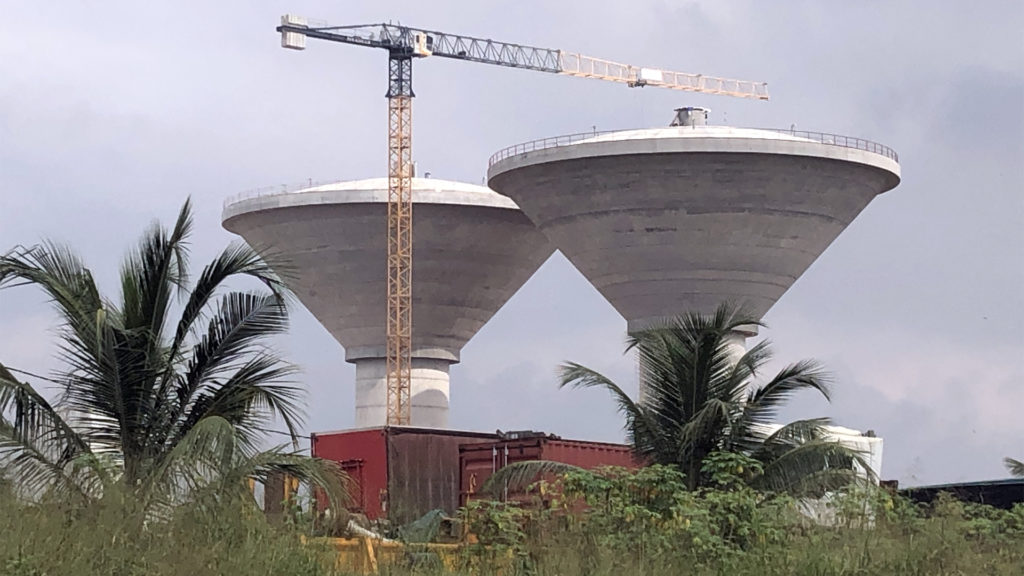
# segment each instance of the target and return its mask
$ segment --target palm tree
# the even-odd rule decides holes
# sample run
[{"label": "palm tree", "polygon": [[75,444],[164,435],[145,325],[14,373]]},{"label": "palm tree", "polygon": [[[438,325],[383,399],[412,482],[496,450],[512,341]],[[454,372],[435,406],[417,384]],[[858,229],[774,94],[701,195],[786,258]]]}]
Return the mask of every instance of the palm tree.
[{"label": "palm tree", "polygon": [[[288,318],[285,286],[258,254],[243,244],[231,244],[207,265],[192,285],[188,276],[188,243],[193,221],[190,201],[185,202],[171,231],[155,223],[124,260],[120,272],[120,292],[115,300],[102,297],[91,272],[70,248],[52,243],[16,248],[0,258],[0,289],[28,284],[43,289],[60,315],[60,370],[46,380],[56,385],[57,399],[52,404],[34,386],[15,377],[15,371],[0,365],[0,473],[23,494],[73,496],[92,501],[118,489],[143,499],[147,505],[172,505],[207,493],[240,488],[248,477],[260,478],[272,471],[285,471],[326,489],[331,498],[343,494],[337,469],[296,452],[301,422],[299,389],[285,380],[296,371],[264,344],[268,337],[286,331]],[[279,420],[292,443],[261,451],[265,430]],[[225,284],[239,277],[250,277],[263,285],[259,291],[227,291]]]},{"label": "palm tree", "polygon": [[[867,465],[858,453],[826,438],[827,418],[800,420],[779,427],[775,423],[779,407],[797,392],[814,391],[829,399],[829,378],[818,363],[808,360],[791,364],[759,387],[752,384],[771,357],[770,344],[762,340],[737,360],[730,355],[728,335],[745,326],[762,326],[761,322],[726,303],[710,315],[686,314],[660,327],[631,336],[626,351],[637,350],[643,389],[640,401],[630,397],[619,385],[596,371],[571,362],[561,366],[561,387],[582,388],[603,388],[612,394],[624,419],[628,441],[639,461],[673,466],[682,471],[691,490],[711,481],[703,470],[706,459],[715,452],[739,453],[760,462],[762,470],[752,481],[757,488],[801,494],[819,493],[848,484],[855,476],[855,464],[868,471]],[[496,479],[497,483],[520,486],[542,473],[557,472],[566,468],[553,463],[534,463],[511,467]]]},{"label": "palm tree", "polygon": [[1013,459],[1008,457],[1004,459],[1005,465],[1012,476],[1017,477],[1024,478],[1024,462]]}]

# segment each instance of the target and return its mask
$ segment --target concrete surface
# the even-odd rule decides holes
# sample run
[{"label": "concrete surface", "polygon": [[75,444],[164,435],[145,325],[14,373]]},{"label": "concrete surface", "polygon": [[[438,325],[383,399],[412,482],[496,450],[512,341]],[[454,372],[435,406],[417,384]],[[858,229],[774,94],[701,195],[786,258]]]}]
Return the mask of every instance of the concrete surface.
[{"label": "concrete surface", "polygon": [[[449,390],[448,366],[459,361],[462,347],[532,275],[553,252],[553,248],[512,201],[484,187],[435,179],[413,179],[413,368],[411,426],[446,428]],[[357,364],[356,391],[356,427],[384,425],[384,376],[386,301],[386,222],[387,178],[335,184],[239,200],[224,207],[223,227],[243,237],[251,245],[288,263],[287,282],[301,301],[345,348],[346,360]]]},{"label": "concrete surface", "polygon": [[[450,392],[449,371],[450,361],[418,357],[412,359],[411,372],[411,426],[448,429],[449,396]],[[386,360],[382,358],[363,358],[355,361],[356,366],[355,419],[357,428],[383,425],[387,419],[386,389],[387,383]]]},{"label": "concrete surface", "polygon": [[490,187],[513,200],[628,322],[629,332],[638,331],[686,311],[709,313],[725,299],[745,306],[760,319],[875,196],[896,186],[901,179],[898,162],[884,155],[768,131],[707,126],[635,130],[595,136],[576,143],[512,155],[493,164],[488,173]]}]

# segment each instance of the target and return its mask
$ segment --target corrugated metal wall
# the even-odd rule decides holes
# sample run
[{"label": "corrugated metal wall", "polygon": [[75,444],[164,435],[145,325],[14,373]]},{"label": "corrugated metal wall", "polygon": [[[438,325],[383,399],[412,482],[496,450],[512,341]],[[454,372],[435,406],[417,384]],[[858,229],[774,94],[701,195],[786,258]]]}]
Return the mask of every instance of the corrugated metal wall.
[{"label": "corrugated metal wall", "polygon": [[372,519],[382,517],[388,482],[386,450],[386,436],[382,428],[316,434],[312,436],[312,456],[336,462],[354,482],[350,494],[352,501],[349,507],[352,511],[362,513]]},{"label": "corrugated metal wall", "polygon": [[637,466],[628,445],[568,440],[542,436],[537,437],[464,445],[460,449],[460,505],[464,505],[467,499],[473,498],[495,470],[517,462],[540,460],[560,462],[588,469],[606,466],[619,466],[633,468]]},{"label": "corrugated metal wall", "polygon": [[461,445],[494,441],[495,434],[476,434],[439,431],[422,432],[391,428],[388,445],[389,491],[389,517],[393,522],[404,523],[413,520],[434,509],[440,509],[452,514],[459,506],[459,449]]},{"label": "corrugated metal wall", "polygon": [[314,434],[312,455],[337,462],[355,483],[353,488],[351,510],[361,512],[371,519],[386,517],[399,524],[413,520],[434,509],[440,509],[453,514],[459,505],[459,446],[466,444],[493,441],[498,437],[494,434],[411,428],[390,427]]}]

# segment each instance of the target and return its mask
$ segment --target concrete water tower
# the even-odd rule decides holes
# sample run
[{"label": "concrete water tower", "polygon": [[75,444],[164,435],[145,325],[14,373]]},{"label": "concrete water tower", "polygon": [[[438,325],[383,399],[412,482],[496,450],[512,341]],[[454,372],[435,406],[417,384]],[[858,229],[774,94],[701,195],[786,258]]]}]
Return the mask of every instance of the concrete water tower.
[{"label": "concrete water tower", "polygon": [[[742,304],[760,319],[874,197],[895,187],[901,179],[898,158],[890,148],[868,141],[829,134],[708,126],[706,109],[679,108],[671,127],[554,138],[510,147],[492,156],[488,173],[490,188],[512,199],[627,321],[628,332],[640,331],[686,311],[710,313],[724,300]],[[747,333],[735,335],[734,345],[740,346]]]},{"label": "concrete water tower", "polygon": [[[435,179],[413,178],[413,317],[411,387],[411,426],[445,428],[448,424],[449,366],[460,361],[460,350],[527,280],[553,252],[553,247],[511,200],[481,186]],[[270,249],[290,266],[288,285],[309,310],[345,349],[346,360],[356,364],[356,427],[383,426],[386,422],[386,220],[388,181],[382,178],[312,187],[292,192],[246,198],[227,203],[223,215],[223,227],[242,236],[251,246]]]}]

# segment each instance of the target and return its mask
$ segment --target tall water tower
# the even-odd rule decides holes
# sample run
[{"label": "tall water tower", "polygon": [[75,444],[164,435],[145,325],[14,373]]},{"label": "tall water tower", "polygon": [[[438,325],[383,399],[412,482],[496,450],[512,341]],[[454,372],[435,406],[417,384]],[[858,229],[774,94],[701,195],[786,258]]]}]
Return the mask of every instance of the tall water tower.
[{"label": "tall water tower", "polygon": [[[492,156],[488,173],[489,187],[511,198],[628,322],[628,332],[640,331],[686,311],[710,313],[723,301],[738,303],[760,318],[876,196],[895,187],[901,179],[897,155],[885,146],[860,139],[828,134],[707,126],[705,109],[680,108],[671,127],[561,137],[512,146]],[[734,344],[740,346],[747,333],[734,335]]]}]

